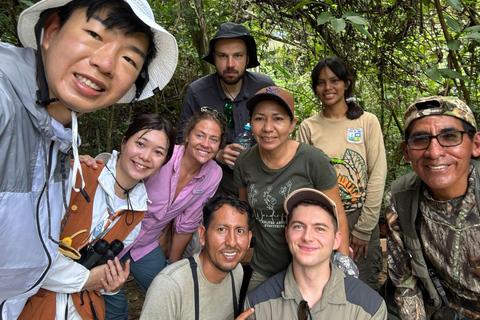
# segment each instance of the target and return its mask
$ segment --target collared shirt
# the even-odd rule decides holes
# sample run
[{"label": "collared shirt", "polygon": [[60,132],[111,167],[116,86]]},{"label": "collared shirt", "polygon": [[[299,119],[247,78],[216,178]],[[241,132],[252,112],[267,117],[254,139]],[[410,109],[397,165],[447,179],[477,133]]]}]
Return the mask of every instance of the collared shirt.
[{"label": "collared shirt", "polygon": [[[378,293],[356,278],[346,275],[330,262],[331,273],[328,281],[323,290],[322,296],[316,304],[310,307],[311,320],[343,319],[385,320],[387,315],[385,303]],[[297,319],[298,306],[304,299],[294,277],[292,263],[288,268],[267,280],[249,293],[245,302],[245,309],[253,307],[256,312],[247,319],[275,320],[280,319]]]},{"label": "collared shirt", "polygon": [[185,151],[185,147],[181,145],[176,145],[172,157],[169,162],[153,175],[145,182],[149,199],[148,208],[145,217],[142,222],[142,228],[139,235],[133,245],[125,249],[121,254],[122,255],[129,250],[133,260],[136,261],[150,252],[159,245],[158,238],[167,224],[173,219],[176,232],[180,234],[184,234],[193,233],[199,227],[202,217],[202,207],[204,202],[214,194],[220,182],[222,175],[221,169],[212,159],[202,166],[198,175],[191,179],[191,181],[181,190],[176,199],[174,199],[180,172],[181,160]]},{"label": "collared shirt", "polygon": [[246,71],[243,78],[242,86],[240,91],[233,101],[224,92],[221,86],[219,77],[216,72],[198,79],[189,86],[182,106],[182,111],[177,133],[177,141],[183,142],[183,131],[186,124],[192,115],[196,113],[201,107],[206,106],[216,110],[224,114],[224,108],[226,103],[232,101],[232,108],[234,124],[234,128],[228,128],[227,133],[227,143],[232,143],[234,139],[243,129],[245,124],[249,122],[249,113],[246,107],[246,101],[262,88],[274,85],[273,80],[263,74]]}]

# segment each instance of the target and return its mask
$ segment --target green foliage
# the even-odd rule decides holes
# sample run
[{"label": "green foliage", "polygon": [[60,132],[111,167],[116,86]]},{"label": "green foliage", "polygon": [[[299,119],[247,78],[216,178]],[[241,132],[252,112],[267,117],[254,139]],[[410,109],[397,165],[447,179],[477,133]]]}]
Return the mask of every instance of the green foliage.
[{"label": "green foliage", "polygon": [[456,32],[460,32],[461,30],[461,28],[458,22],[449,16],[447,15],[445,18],[447,25]]},{"label": "green foliage", "polygon": [[[335,18],[331,12],[327,11],[323,11],[317,18],[317,25],[323,25],[330,22],[335,32],[339,32],[344,31],[348,22],[357,30],[362,34],[368,37],[372,37],[372,35],[366,30],[364,26],[370,25],[369,24],[368,20],[361,15],[354,12],[348,11],[343,14],[341,18]],[[297,5],[294,9],[301,7]]]},{"label": "green foliage", "polygon": [[[364,109],[377,115],[383,130],[388,162],[388,184],[411,168],[404,162],[400,148],[403,132],[402,118],[407,106],[421,96],[436,95],[454,95],[466,100],[475,112],[480,110],[479,62],[480,50],[479,2],[471,0],[440,0],[440,9],[436,8],[433,0],[416,1],[374,0],[351,1],[347,0],[309,0],[292,2],[277,0],[244,0],[230,1],[208,0],[175,0],[157,1],[149,0],[158,22],[176,37],[179,47],[178,66],[173,79],[157,96],[134,106],[116,106],[80,117],[80,125],[84,151],[94,154],[110,148],[118,148],[122,134],[134,116],[144,113],[159,112],[177,125],[184,95],[189,84],[205,74],[199,59],[205,53],[198,49],[200,39],[210,39],[221,22],[229,21],[244,24],[256,39],[261,66],[253,70],[271,76],[277,84],[294,94],[298,123],[318,112],[321,107],[310,86],[310,73],[314,65],[323,57],[336,55],[346,60],[357,76],[355,96]],[[19,44],[14,26],[21,10],[31,4],[27,1],[10,1],[0,4],[0,33],[2,41]],[[439,9],[442,14],[447,30],[442,27]],[[202,15],[206,21],[204,29],[199,22]],[[203,10],[195,9],[198,4]]]},{"label": "green foliage", "polygon": [[31,1],[23,0],[8,0],[0,4],[0,41],[7,42],[15,45],[19,45],[18,37],[16,32],[17,18],[21,11],[33,4]]},{"label": "green foliage", "polygon": [[459,11],[463,10],[462,0],[446,0],[446,1],[450,7],[451,6],[454,9]]},{"label": "green foliage", "polygon": [[326,11],[323,11],[317,18],[317,25],[322,25],[334,19],[334,17],[330,12]]}]

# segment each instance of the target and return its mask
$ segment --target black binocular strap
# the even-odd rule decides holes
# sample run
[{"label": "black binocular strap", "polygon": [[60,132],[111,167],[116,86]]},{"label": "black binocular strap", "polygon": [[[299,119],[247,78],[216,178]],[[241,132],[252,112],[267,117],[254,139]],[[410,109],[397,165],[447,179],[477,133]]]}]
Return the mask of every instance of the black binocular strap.
[{"label": "black binocular strap", "polygon": [[[94,320],[99,320],[99,319],[96,312],[93,302],[90,297],[90,293],[87,291],[85,290],[81,292],[80,297],[81,301],[81,305],[84,305],[84,293],[86,293],[90,302],[91,312],[92,310],[92,315]],[[67,300],[67,305],[66,316],[68,312],[68,298]],[[67,319],[67,317],[64,318]]]},{"label": "black binocular strap", "polygon": [[195,305],[195,320],[199,320],[199,290],[197,272],[197,265],[193,257],[188,257],[188,259],[190,263],[191,270],[194,283],[194,287]]},{"label": "black binocular strap", "polygon": [[[197,264],[194,259],[193,257],[188,257],[192,273],[194,284],[195,306],[195,320],[199,320],[199,289],[197,271]],[[230,271],[230,274],[232,282],[233,307],[234,309],[234,318],[237,318],[239,314],[239,309],[237,303],[235,286],[234,277],[232,271]]]},{"label": "black binocular strap", "polygon": [[234,318],[235,320],[238,316],[240,312],[237,304],[236,292],[234,278],[232,271],[230,271],[231,280],[232,284],[232,292],[233,300],[234,314]]}]

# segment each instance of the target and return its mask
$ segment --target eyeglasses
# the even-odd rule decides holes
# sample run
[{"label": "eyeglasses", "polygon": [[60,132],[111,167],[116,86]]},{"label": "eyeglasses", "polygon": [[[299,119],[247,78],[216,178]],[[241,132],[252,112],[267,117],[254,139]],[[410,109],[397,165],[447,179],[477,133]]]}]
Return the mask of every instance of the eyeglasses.
[{"label": "eyeglasses", "polygon": [[213,113],[219,118],[223,121],[226,122],[228,121],[226,116],[217,110],[214,109],[209,107],[203,106],[205,107],[201,107],[200,110],[202,112],[209,112]]},{"label": "eyeglasses", "polygon": [[224,105],[224,112],[227,118],[227,124],[229,128],[234,127],[233,111],[232,106],[232,101],[228,102]]},{"label": "eyeglasses", "polygon": [[309,306],[308,307],[308,302],[304,300],[302,300],[298,306],[297,313],[298,319],[301,320],[308,320],[308,316],[311,320],[312,318],[312,317]]},{"label": "eyeglasses", "polygon": [[423,135],[413,136],[407,139],[407,143],[411,150],[423,150],[428,148],[430,144],[432,139],[436,139],[440,145],[440,146],[445,147],[451,147],[459,145],[463,142],[463,134],[469,131],[460,131],[456,130],[438,134],[439,135]]}]

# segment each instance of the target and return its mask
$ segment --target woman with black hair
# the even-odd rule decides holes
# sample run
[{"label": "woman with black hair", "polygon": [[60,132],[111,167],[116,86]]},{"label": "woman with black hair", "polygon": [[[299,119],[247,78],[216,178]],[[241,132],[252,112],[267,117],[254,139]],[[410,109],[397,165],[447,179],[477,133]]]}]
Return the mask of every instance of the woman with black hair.
[{"label": "woman with black hair", "polygon": [[322,103],[322,110],[317,114],[305,120],[301,124],[297,134],[297,140],[320,148],[330,157],[335,166],[343,205],[346,213],[350,232],[350,246],[353,250],[353,255],[360,273],[360,279],[374,289],[379,289],[378,275],[382,268],[382,254],[380,244],[378,223],[386,176],[386,156],[380,124],[376,116],[363,110],[351,96],[354,88],[355,77],[343,60],[337,57],[330,57],[320,61],[312,71],[311,82],[313,91]]},{"label": "woman with black hair", "polygon": [[[65,319],[72,320],[105,319],[105,304],[102,295],[116,294],[123,286],[130,272],[130,259],[123,266],[117,257],[110,261],[121,249],[133,243],[141,231],[142,220],[147,210],[147,197],[146,188],[143,180],[153,175],[172,157],[174,150],[175,132],[173,127],[166,119],[156,114],[147,114],[136,117],[123,136],[119,152],[114,150],[105,165],[98,163],[97,170],[82,163],[82,178],[78,172],[76,181],[63,201],[68,201],[61,227],[59,248],[51,269],[37,294],[29,298],[18,320],[42,320]],[[86,183],[81,192],[73,192],[82,186],[82,180]]]}]

